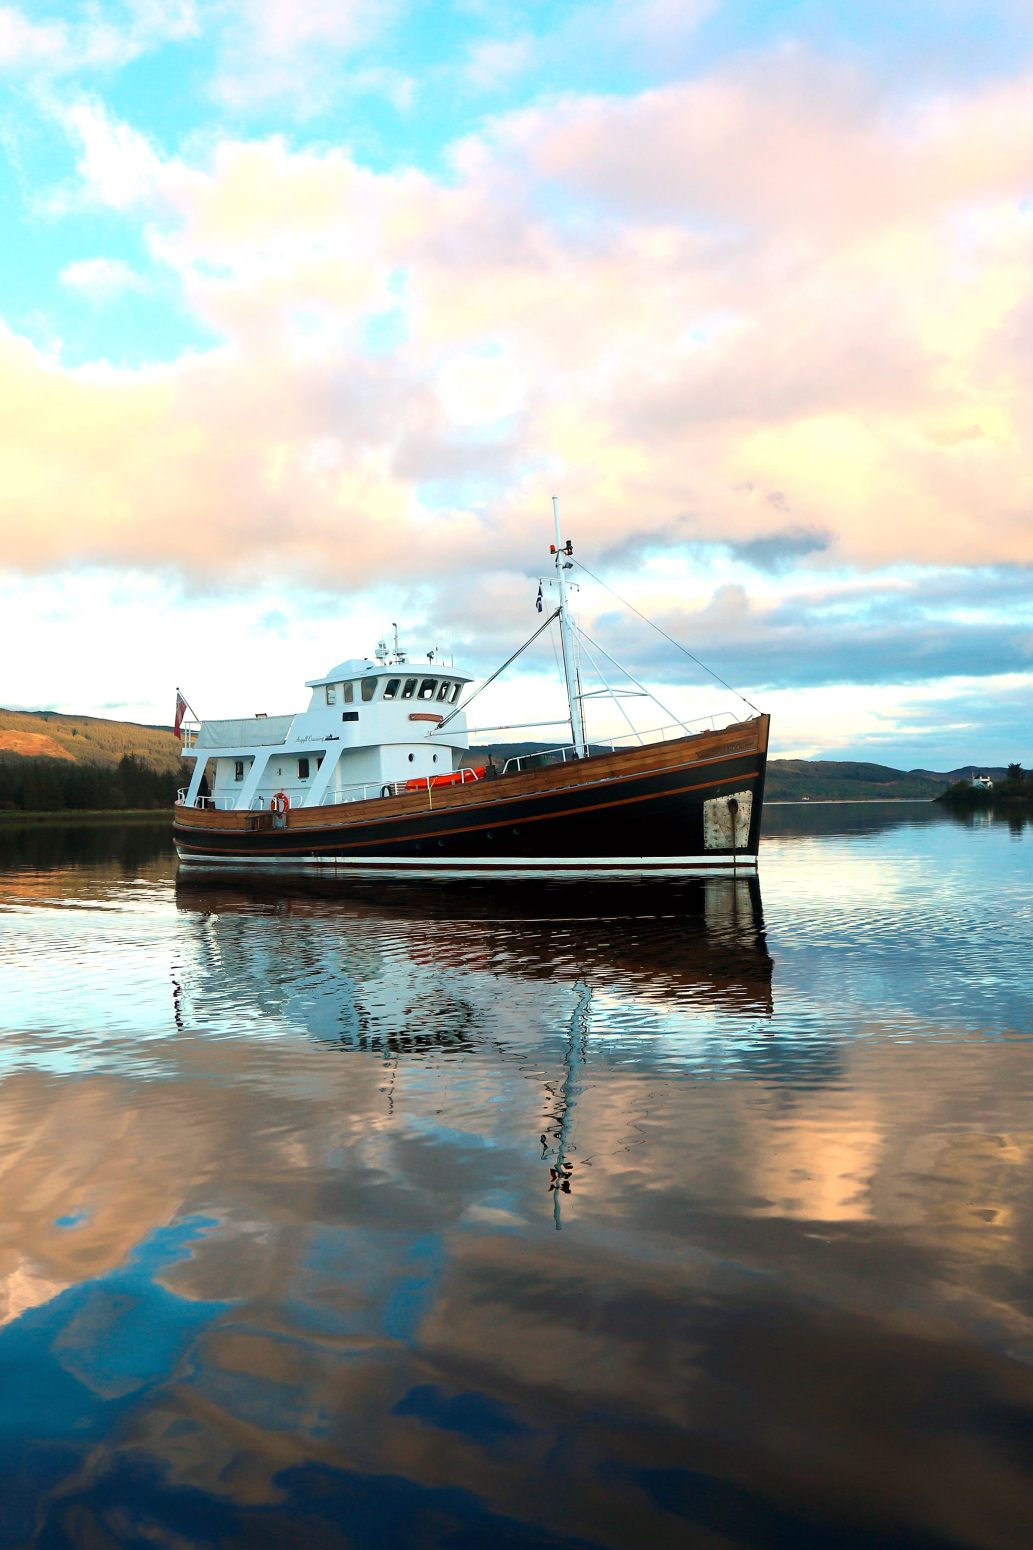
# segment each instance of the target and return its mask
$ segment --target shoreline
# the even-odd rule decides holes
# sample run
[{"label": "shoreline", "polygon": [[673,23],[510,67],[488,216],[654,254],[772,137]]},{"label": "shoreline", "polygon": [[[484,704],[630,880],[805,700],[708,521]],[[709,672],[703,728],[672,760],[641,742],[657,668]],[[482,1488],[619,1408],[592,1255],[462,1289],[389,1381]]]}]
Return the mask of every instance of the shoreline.
[{"label": "shoreline", "polygon": [[46,811],[0,810],[0,828],[27,825],[71,825],[100,826],[107,824],[172,824],[172,811],[164,809],[131,809],[121,810],[103,809],[83,810],[61,809]]},{"label": "shoreline", "polygon": [[914,797],[881,797],[829,798],[807,797],[772,799],[765,799],[764,804],[765,808],[795,805],[819,806],[844,805],[926,805],[939,799],[934,797],[918,796]]}]

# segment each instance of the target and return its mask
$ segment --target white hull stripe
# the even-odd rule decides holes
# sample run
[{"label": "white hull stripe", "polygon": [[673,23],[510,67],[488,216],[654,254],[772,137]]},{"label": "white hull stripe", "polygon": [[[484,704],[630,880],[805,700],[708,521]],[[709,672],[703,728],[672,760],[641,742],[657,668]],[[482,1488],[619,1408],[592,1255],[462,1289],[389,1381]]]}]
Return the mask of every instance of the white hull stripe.
[{"label": "white hull stripe", "polygon": [[519,877],[528,875],[641,877],[693,871],[756,870],[757,856],[752,854],[670,857],[628,857],[573,858],[473,857],[436,860],[422,857],[404,859],[370,856],[359,858],[333,856],[205,855],[192,852],[181,855],[181,864],[230,870],[330,869],[348,875],[393,875],[451,877]]}]

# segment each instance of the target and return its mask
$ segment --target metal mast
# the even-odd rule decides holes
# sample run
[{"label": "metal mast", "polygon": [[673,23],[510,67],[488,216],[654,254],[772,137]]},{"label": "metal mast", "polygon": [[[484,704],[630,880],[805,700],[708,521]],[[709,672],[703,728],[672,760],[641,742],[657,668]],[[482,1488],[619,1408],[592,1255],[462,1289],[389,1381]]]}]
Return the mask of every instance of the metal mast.
[{"label": "metal mast", "polygon": [[569,618],[564,570],[566,557],[572,554],[572,545],[569,540],[565,545],[561,542],[557,497],[552,496],[555,532],[555,543],[552,548],[555,559],[559,602],[559,617],[564,675],[568,700],[573,744],[578,757],[584,758],[586,754],[583,708],[578,690],[573,644],[573,627]]}]

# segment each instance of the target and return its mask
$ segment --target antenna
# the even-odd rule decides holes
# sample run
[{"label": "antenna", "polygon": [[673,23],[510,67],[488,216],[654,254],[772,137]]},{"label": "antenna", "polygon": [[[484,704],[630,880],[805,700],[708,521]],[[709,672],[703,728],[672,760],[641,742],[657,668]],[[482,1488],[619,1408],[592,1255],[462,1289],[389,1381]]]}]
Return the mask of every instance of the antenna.
[{"label": "antenna", "polygon": [[557,496],[552,498],[555,533],[555,543],[550,547],[555,559],[559,600],[559,615],[562,656],[573,743],[578,757],[585,758],[586,748],[583,708],[580,699],[576,672],[572,629],[568,611],[565,572],[568,566],[563,557],[573,555],[573,546],[569,540],[564,544],[561,539]]}]

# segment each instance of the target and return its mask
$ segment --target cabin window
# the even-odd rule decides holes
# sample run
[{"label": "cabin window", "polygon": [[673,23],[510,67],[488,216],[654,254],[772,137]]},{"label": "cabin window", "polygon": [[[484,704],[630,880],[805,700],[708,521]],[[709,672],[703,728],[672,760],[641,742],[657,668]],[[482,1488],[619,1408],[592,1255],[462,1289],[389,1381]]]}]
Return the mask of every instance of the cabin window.
[{"label": "cabin window", "polygon": [[397,697],[401,681],[398,679],[388,681],[385,687],[383,696],[384,700],[393,699]]},{"label": "cabin window", "polygon": [[316,765],[317,771],[321,766],[324,758],[324,754],[319,754],[316,759]]},{"label": "cabin window", "polygon": [[451,685],[449,681],[443,680],[440,685],[437,695],[437,701],[442,702],[447,701]]},{"label": "cabin window", "polygon": [[306,757],[298,759],[298,777],[303,780],[309,778],[310,768],[310,760]]},{"label": "cabin window", "polygon": [[410,699],[415,695],[417,680],[414,678],[410,678],[405,681],[401,697],[405,700]]},{"label": "cabin window", "polygon": [[354,684],[351,682],[347,682],[342,685],[342,698],[345,703],[352,703],[354,698]]},{"label": "cabin window", "polygon": [[334,705],[336,702],[336,686],[329,684],[325,686],[326,705]]},{"label": "cabin window", "polygon": [[426,679],[421,682],[419,696],[420,700],[432,700],[437,686],[437,679]]},{"label": "cabin window", "polygon": [[236,760],[234,764],[234,778],[236,782],[242,782],[244,779],[245,764],[243,760]]},{"label": "cabin window", "polygon": [[359,713],[356,711],[344,711],[341,718],[343,722],[357,722],[359,719]]},{"label": "cabin window", "polygon": [[377,680],[371,676],[361,681],[361,696],[363,702],[368,702],[374,699],[377,686]]},{"label": "cabin window", "polygon": [[460,692],[462,685],[457,682],[452,685],[450,703],[455,704],[459,697]]}]

